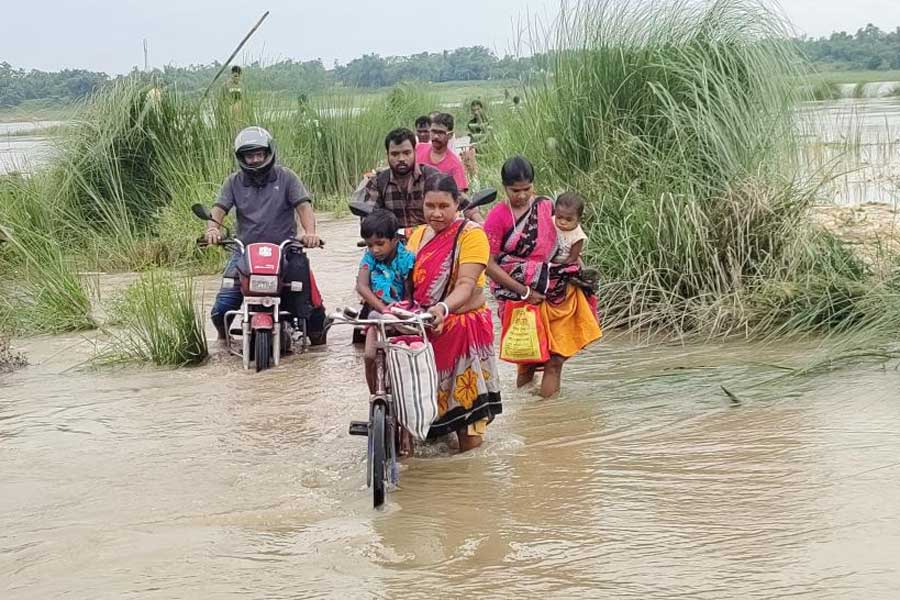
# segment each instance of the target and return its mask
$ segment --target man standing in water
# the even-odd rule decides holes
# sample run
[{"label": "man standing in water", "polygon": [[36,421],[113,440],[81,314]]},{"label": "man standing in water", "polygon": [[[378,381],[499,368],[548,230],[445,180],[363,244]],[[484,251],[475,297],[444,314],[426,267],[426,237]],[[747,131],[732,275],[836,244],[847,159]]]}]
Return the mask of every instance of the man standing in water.
[{"label": "man standing in water", "polygon": [[[305,232],[300,239],[307,248],[320,246],[310,195],[294,171],[276,164],[275,142],[267,130],[256,126],[243,129],[235,138],[234,151],[240,169],[225,180],[212,211],[212,219],[207,223],[206,240],[208,244],[218,244],[222,239],[220,229],[226,215],[233,207],[236,211],[237,235],[245,245],[253,243],[270,243],[279,244],[285,240],[297,237],[297,219]],[[307,283],[299,297],[298,307],[285,306],[293,313],[307,317],[308,334],[312,345],[325,344],[325,308],[304,254],[290,254],[285,268],[295,277]],[[211,312],[211,316],[221,341],[225,341],[225,313],[240,308],[243,298],[240,288],[222,288],[218,293]],[[239,255],[235,254],[229,259],[225,270],[226,274],[236,271]]]}]

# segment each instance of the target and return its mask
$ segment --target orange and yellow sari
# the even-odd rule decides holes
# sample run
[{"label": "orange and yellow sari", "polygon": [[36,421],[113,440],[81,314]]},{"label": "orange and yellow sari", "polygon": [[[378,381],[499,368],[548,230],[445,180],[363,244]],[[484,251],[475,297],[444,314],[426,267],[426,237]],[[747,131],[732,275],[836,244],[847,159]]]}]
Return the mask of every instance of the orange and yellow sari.
[{"label": "orange and yellow sari", "polygon": [[[498,264],[515,280],[545,295],[546,299],[541,305],[541,317],[548,334],[550,353],[565,358],[569,358],[602,336],[595,297],[585,295],[583,290],[569,282],[569,277],[578,269],[577,265],[555,265],[550,262],[557,248],[557,234],[553,219],[553,203],[548,197],[536,197],[530,208],[517,221],[506,201],[495,205],[486,218],[484,228],[489,239],[491,254],[496,256]],[[516,295],[495,284],[493,290],[498,302],[498,311],[502,317],[506,300],[517,299]]]}]

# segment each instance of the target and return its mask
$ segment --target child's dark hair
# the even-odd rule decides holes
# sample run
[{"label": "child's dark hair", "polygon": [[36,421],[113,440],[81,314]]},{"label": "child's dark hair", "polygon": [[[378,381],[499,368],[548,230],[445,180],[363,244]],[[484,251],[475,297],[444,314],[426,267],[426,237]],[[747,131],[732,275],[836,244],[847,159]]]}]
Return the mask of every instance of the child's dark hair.
[{"label": "child's dark hair", "polygon": [[384,209],[377,209],[362,219],[360,230],[361,238],[366,239],[374,237],[386,239],[393,239],[397,237],[397,232],[399,228],[399,223],[397,218],[392,211]]},{"label": "child's dark hair", "polygon": [[559,195],[556,200],[555,206],[569,208],[575,210],[579,218],[579,219],[583,216],[585,205],[583,198],[575,192],[568,191]]},{"label": "child's dark hair", "polygon": [[418,128],[425,128],[431,126],[431,119],[428,115],[424,115],[418,117],[415,121],[415,126],[418,130]]},{"label": "child's dark hair", "polygon": [[238,75],[242,73],[242,70],[240,66],[236,65],[235,65],[231,67],[231,73],[234,74],[238,74]]},{"label": "child's dark hair", "polygon": [[501,169],[501,179],[504,186],[510,186],[520,182],[534,183],[534,170],[532,165],[524,156],[516,155],[507,160],[503,165]]}]

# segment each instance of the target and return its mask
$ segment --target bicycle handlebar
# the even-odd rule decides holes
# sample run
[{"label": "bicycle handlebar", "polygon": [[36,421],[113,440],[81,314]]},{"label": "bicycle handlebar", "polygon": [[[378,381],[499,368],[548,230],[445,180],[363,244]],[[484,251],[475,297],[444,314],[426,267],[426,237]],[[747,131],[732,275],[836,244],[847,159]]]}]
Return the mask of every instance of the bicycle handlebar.
[{"label": "bicycle handlebar", "polygon": [[388,326],[420,323],[424,325],[430,324],[434,319],[434,315],[427,313],[417,313],[409,311],[396,307],[392,307],[390,315],[398,318],[359,319],[357,311],[349,308],[340,309],[334,312],[331,317],[334,322],[355,325],[383,325]]}]

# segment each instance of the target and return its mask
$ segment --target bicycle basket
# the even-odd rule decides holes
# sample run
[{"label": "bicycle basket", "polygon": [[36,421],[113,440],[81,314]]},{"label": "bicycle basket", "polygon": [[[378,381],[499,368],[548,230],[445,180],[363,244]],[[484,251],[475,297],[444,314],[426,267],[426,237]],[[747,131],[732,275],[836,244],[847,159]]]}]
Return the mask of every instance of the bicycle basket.
[{"label": "bicycle basket", "polygon": [[439,384],[433,348],[430,343],[419,336],[401,336],[389,338],[387,360],[393,395],[396,400],[399,421],[417,440],[426,440],[431,424],[438,418],[437,393]]}]

